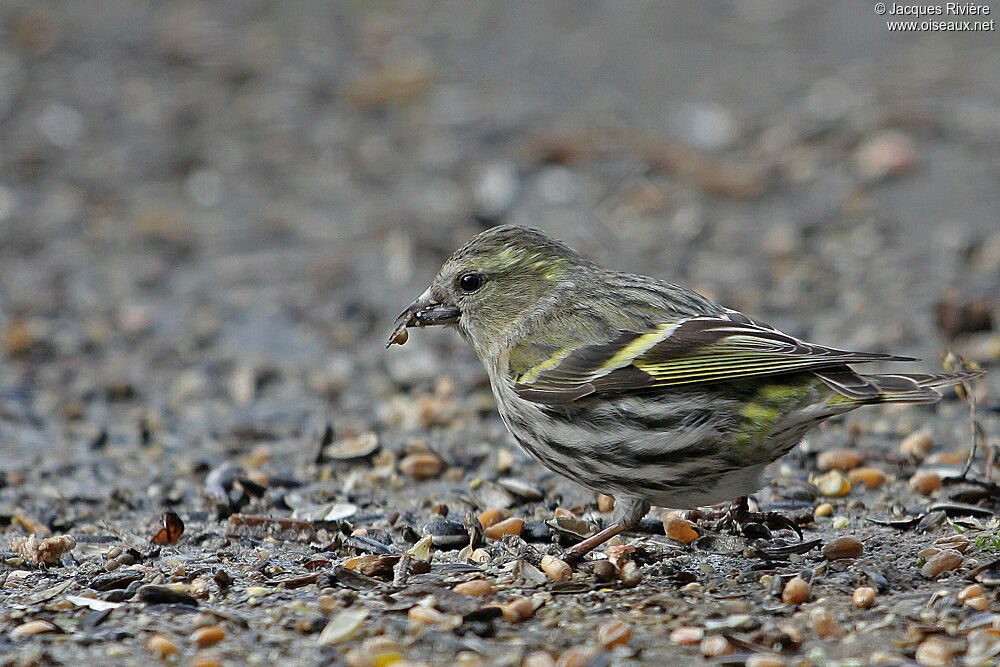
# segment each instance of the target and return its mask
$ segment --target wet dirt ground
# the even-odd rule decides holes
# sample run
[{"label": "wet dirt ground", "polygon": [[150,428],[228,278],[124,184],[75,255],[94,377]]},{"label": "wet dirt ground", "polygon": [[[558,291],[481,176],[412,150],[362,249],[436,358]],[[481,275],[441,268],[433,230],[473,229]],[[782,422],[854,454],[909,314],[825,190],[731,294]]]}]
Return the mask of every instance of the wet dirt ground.
[{"label": "wet dirt ground", "polygon": [[[774,468],[756,502],[800,519],[805,547],[790,533],[733,536],[702,528],[691,544],[666,537],[663,507],[606,553],[615,566],[584,566],[568,578],[551,557],[608,518],[606,502],[527,458],[505,433],[475,355],[452,331],[415,331],[403,348],[383,349],[394,316],[425,287],[445,256],[483,227],[503,222],[540,227],[601,263],[682,283],[796,335],[834,346],[922,357],[912,368],[938,373],[947,346],[992,372],[974,388],[986,445],[1000,438],[1000,222],[1000,57],[995,32],[889,34],[883,17],[853,3],[353,3],[13,3],[0,11],[0,664],[433,664],[570,665],[687,664],[990,664],[1000,652],[998,499],[982,449],[967,479],[959,480],[971,442],[969,404],[952,393],[936,406],[870,408],[824,425]],[[506,538],[482,526],[509,516]]]}]

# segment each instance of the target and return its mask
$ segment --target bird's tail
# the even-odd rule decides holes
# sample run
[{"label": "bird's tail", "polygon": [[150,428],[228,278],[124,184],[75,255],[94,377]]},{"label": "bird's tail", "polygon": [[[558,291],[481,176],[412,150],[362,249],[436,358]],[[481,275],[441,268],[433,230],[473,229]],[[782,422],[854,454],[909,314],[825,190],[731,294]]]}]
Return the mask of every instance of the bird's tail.
[{"label": "bird's tail", "polygon": [[884,403],[932,403],[941,399],[943,390],[950,387],[983,375],[985,371],[977,370],[940,374],[892,374],[864,375],[858,374],[849,369],[820,371],[815,373],[828,386],[836,392],[835,403],[865,404]]}]

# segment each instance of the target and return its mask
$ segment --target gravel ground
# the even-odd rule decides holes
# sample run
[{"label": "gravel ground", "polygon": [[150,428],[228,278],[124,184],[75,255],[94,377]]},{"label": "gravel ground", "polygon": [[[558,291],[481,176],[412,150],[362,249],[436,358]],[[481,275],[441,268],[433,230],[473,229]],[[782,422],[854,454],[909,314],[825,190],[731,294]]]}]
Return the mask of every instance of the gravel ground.
[{"label": "gravel ground", "polygon": [[[971,441],[968,403],[953,395],[936,406],[870,409],[830,422],[779,464],[757,501],[801,520],[805,544],[786,534],[735,536],[692,528],[662,508],[606,554],[611,561],[567,575],[551,557],[607,518],[605,501],[529,460],[505,434],[475,355],[450,331],[419,331],[401,348],[382,348],[393,317],[422,290],[451,249],[486,226],[502,222],[541,227],[601,263],[678,281],[802,337],[836,346],[919,356],[935,372],[948,344],[989,370],[1000,363],[1000,56],[995,33],[890,33],[870,7],[851,2],[212,2],[10,2],[0,10],[0,664],[245,664],[624,665],[711,661],[729,664],[988,664],[1000,654],[998,490],[981,455],[967,480],[959,479]],[[978,385],[978,419],[989,443],[1000,435],[1000,372]],[[509,514],[507,538],[481,527]]]}]

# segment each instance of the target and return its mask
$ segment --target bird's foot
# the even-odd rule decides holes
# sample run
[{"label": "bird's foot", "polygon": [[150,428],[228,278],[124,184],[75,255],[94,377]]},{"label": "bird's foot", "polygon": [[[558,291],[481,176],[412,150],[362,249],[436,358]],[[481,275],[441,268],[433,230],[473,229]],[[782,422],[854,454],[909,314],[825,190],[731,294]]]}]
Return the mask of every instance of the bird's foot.
[{"label": "bird's foot", "polygon": [[687,518],[694,521],[701,521],[710,529],[720,531],[730,531],[745,535],[752,538],[770,538],[770,530],[788,529],[796,533],[801,541],[804,536],[799,526],[791,519],[777,512],[770,512],[750,511],[746,496],[735,500],[729,506],[708,510],[692,510],[687,514]]}]

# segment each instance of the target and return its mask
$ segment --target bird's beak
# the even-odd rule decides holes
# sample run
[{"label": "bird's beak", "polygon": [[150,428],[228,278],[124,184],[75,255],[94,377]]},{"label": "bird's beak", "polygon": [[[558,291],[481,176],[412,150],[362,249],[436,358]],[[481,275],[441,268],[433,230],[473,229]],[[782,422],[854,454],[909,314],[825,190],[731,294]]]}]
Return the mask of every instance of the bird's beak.
[{"label": "bird's beak", "polygon": [[403,333],[407,327],[420,327],[452,324],[457,321],[462,312],[457,307],[440,302],[433,296],[430,288],[429,288],[409,305],[395,320],[395,327],[387,343],[386,348],[395,343],[401,344],[406,341]]}]

